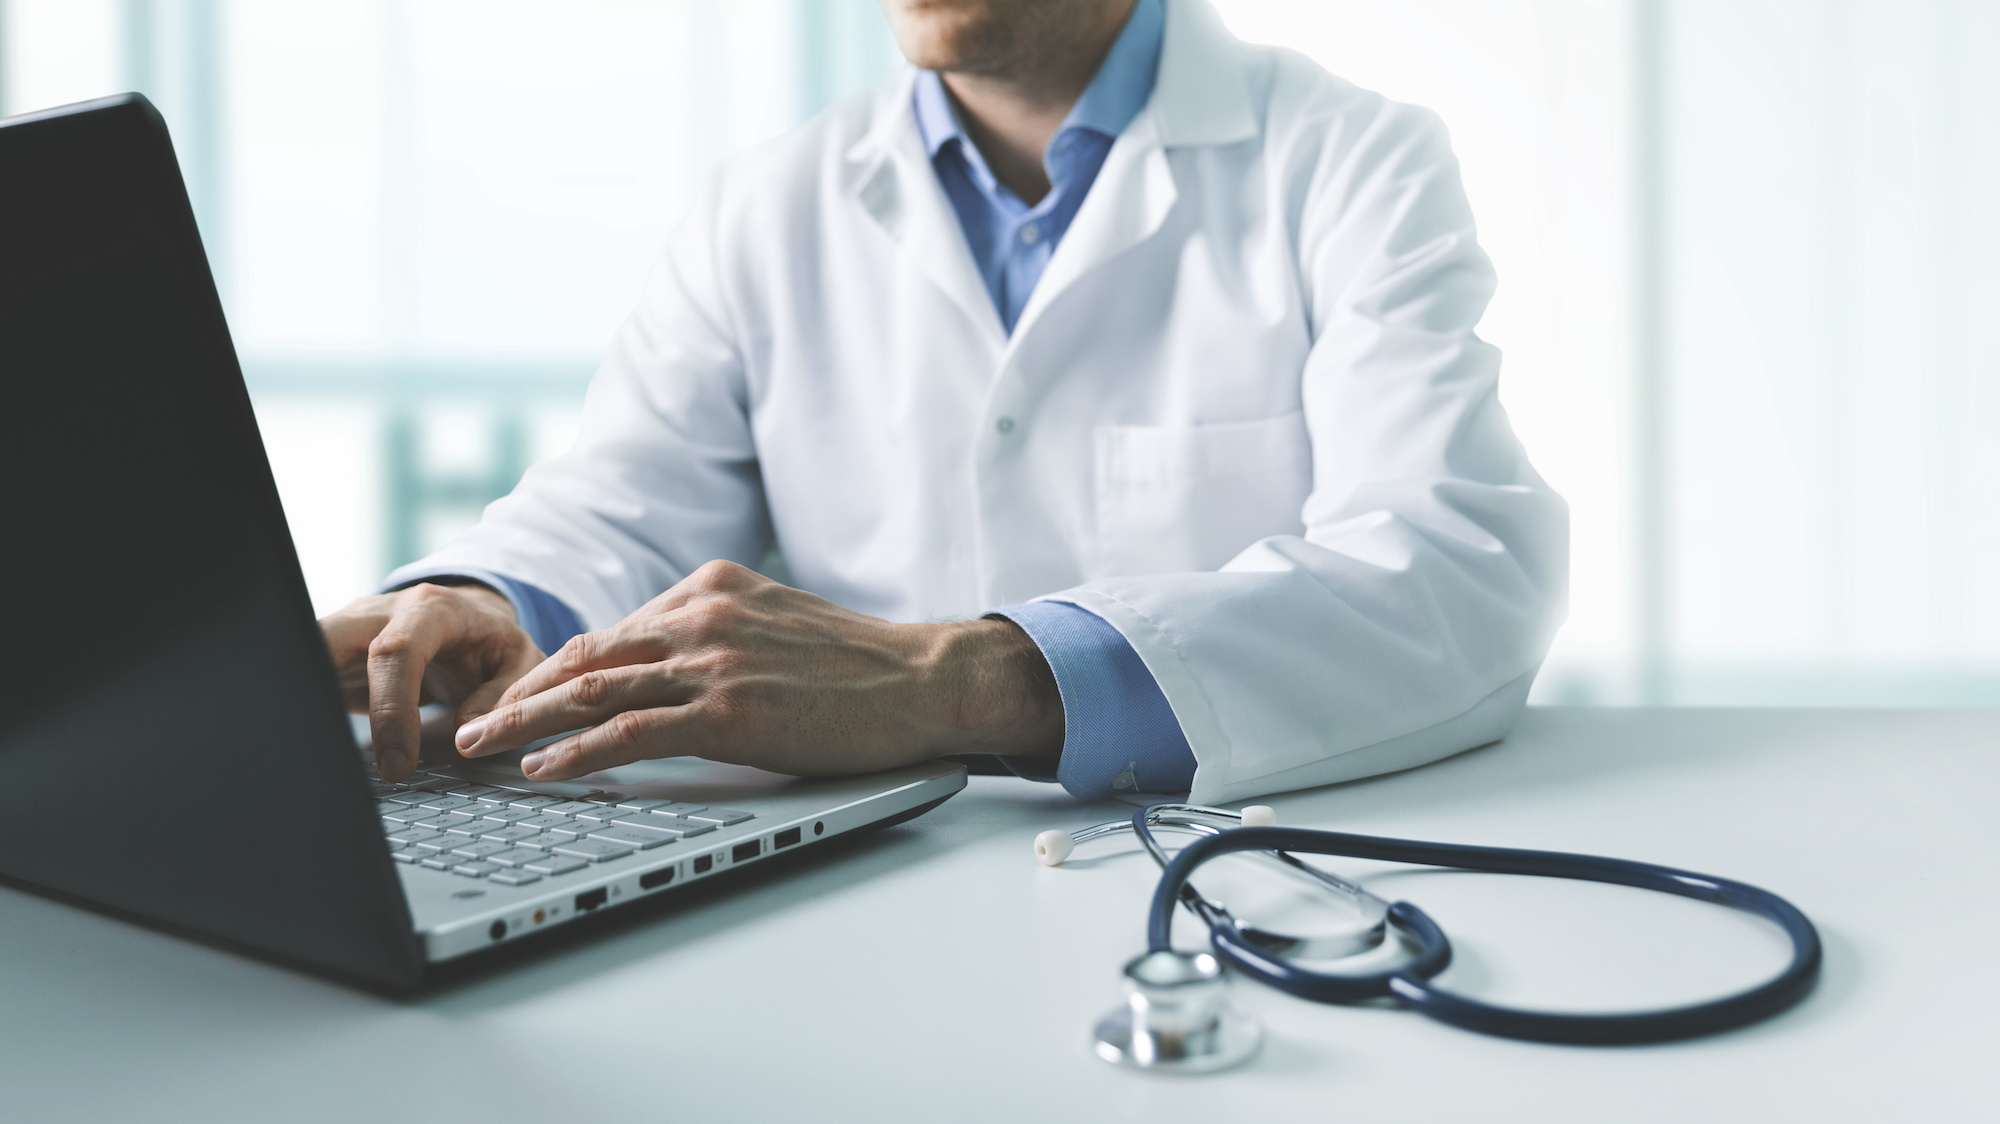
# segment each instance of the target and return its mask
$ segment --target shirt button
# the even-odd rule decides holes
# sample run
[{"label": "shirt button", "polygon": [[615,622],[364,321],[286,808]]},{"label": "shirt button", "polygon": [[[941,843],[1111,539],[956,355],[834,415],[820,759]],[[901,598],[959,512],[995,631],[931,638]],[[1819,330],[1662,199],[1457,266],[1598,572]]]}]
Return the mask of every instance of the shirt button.
[{"label": "shirt button", "polygon": [[1038,226],[1034,224],[1029,224],[1022,227],[1019,237],[1022,242],[1027,245],[1034,245],[1040,240],[1041,232]]},{"label": "shirt button", "polygon": [[1003,436],[1013,433],[1016,426],[1015,420],[1011,417],[1003,416],[997,420],[995,427],[997,432]]}]

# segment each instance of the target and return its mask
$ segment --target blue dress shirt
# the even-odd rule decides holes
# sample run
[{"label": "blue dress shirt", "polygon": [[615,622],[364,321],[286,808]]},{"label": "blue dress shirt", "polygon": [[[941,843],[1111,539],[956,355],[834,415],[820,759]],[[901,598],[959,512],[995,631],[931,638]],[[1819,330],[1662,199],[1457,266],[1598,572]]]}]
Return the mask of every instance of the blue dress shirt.
[{"label": "blue dress shirt", "polygon": [[1032,207],[999,182],[962,125],[941,77],[931,70],[918,73],[912,104],[919,129],[943,188],[955,208],[973,256],[1008,332],[1012,331],[1035,286],[1098,173],[1114,141],[1151,98],[1165,25],[1160,0],[1140,0],[1091,81],[1050,139],[1043,160],[1051,190]]},{"label": "blue dress shirt", "polygon": [[[1010,333],[1117,137],[1145,105],[1153,89],[1164,24],[1160,0],[1140,0],[1099,69],[1050,141],[1044,159],[1052,190],[1031,208],[997,180],[964,129],[937,73],[919,73],[913,99],[917,124],[1001,318]],[[1060,761],[1052,774],[1026,759],[1002,758],[1009,768],[1027,778],[1058,781],[1079,799],[1101,799],[1115,792],[1175,793],[1190,788],[1196,761],[1167,699],[1132,646],[1103,618],[1067,602],[1045,601],[1000,608],[987,615],[1007,618],[1027,632],[1050,663],[1063,705],[1066,733]],[[553,652],[583,628],[573,610],[545,590],[495,573],[456,566],[403,582],[471,579],[488,585],[508,596],[524,629],[543,652]]]}]

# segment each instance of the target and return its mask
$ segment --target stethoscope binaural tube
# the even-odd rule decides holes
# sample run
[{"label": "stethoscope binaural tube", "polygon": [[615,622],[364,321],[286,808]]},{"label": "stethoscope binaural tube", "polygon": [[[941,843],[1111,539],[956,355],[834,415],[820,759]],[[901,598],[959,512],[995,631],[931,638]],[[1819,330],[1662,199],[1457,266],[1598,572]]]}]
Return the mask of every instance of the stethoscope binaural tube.
[{"label": "stethoscope binaural tube", "polygon": [[1565,1044],[1629,1044],[1690,1038],[1746,1025],[1785,1010],[1809,993],[1817,979],[1823,953],[1816,930],[1802,912],[1781,897],[1748,884],[1652,864],[1580,854],[1444,844],[1279,827],[1244,827],[1195,840],[1174,856],[1161,877],[1148,912],[1148,951],[1169,951],[1173,911],[1195,869],[1213,857],[1242,851],[1268,850],[1331,855],[1479,871],[1596,881],[1664,892],[1743,910],[1770,920],[1785,931],[1793,948],[1788,967],[1762,984],[1724,998],[1683,1007],[1599,1015],[1544,1012],[1486,1004],[1437,988],[1428,981],[1450,963],[1450,947],[1439,927],[1411,903],[1392,904],[1389,920],[1414,939],[1419,949],[1413,962],[1391,971],[1354,977],[1315,972],[1251,947],[1226,927],[1211,926],[1211,938],[1217,957],[1246,974],[1299,997],[1339,1003],[1389,995],[1422,1014],[1453,1026],[1497,1036]]},{"label": "stethoscope binaural tube", "polygon": [[[1246,946],[1264,955],[1319,959],[1346,958],[1374,949],[1387,939],[1390,905],[1358,884],[1280,851],[1259,856],[1294,875],[1303,876],[1353,908],[1360,924],[1343,931],[1302,936],[1274,932],[1236,918],[1222,903],[1203,897],[1191,883],[1182,887],[1181,903],[1211,928],[1226,927]],[[1273,822],[1271,809],[1253,805],[1239,813],[1220,808],[1178,803],[1158,803],[1141,808],[1127,820],[1112,821],[1066,834],[1055,829],[1036,836],[1036,857],[1046,865],[1059,865],[1077,845],[1125,832],[1133,834],[1164,872],[1173,856],[1154,838],[1157,831],[1206,836],[1245,825],[1264,826]]]}]

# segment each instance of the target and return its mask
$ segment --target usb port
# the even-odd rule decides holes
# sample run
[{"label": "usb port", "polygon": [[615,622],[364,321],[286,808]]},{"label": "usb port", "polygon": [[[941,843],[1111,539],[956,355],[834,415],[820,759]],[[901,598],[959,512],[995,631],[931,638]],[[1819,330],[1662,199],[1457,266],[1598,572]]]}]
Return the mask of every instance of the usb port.
[{"label": "usb port", "polygon": [[757,857],[761,852],[761,840],[752,840],[745,843],[739,844],[732,849],[731,858],[733,862],[740,862]]},{"label": "usb port", "polygon": [[587,912],[595,909],[604,904],[608,898],[608,890],[604,888],[600,888],[577,895],[574,901],[574,908],[576,912]]},{"label": "usb port", "polygon": [[711,855],[703,855],[693,860],[692,868],[695,874],[705,874],[712,868],[715,856]]},{"label": "usb port", "polygon": [[779,849],[799,843],[802,837],[802,828],[794,827],[776,833],[773,837],[773,849]]},{"label": "usb port", "polygon": [[675,876],[675,868],[670,866],[662,869],[646,873],[640,876],[639,882],[642,889],[648,890],[669,884]]}]

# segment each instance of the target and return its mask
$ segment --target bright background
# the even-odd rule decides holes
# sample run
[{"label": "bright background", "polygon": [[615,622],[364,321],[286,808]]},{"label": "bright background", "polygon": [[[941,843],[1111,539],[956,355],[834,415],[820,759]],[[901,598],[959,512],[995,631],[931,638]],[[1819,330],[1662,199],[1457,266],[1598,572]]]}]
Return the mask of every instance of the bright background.
[{"label": "bright background", "polygon": [[[1536,697],[1571,703],[1994,704],[2000,695],[2000,353],[2000,66],[2000,3],[1959,0],[1220,0],[1221,13],[1241,37],[1292,46],[1352,81],[1437,110],[1449,124],[1502,286],[1481,331],[1507,352],[1502,395],[1538,466],[1573,506],[1573,606]],[[329,610],[462,527],[528,463],[567,444],[583,387],[665,235],[711,163],[885,77],[900,61],[872,0],[0,0],[0,112],[19,112],[136,87],[155,99],[171,123],[317,607]]]}]

